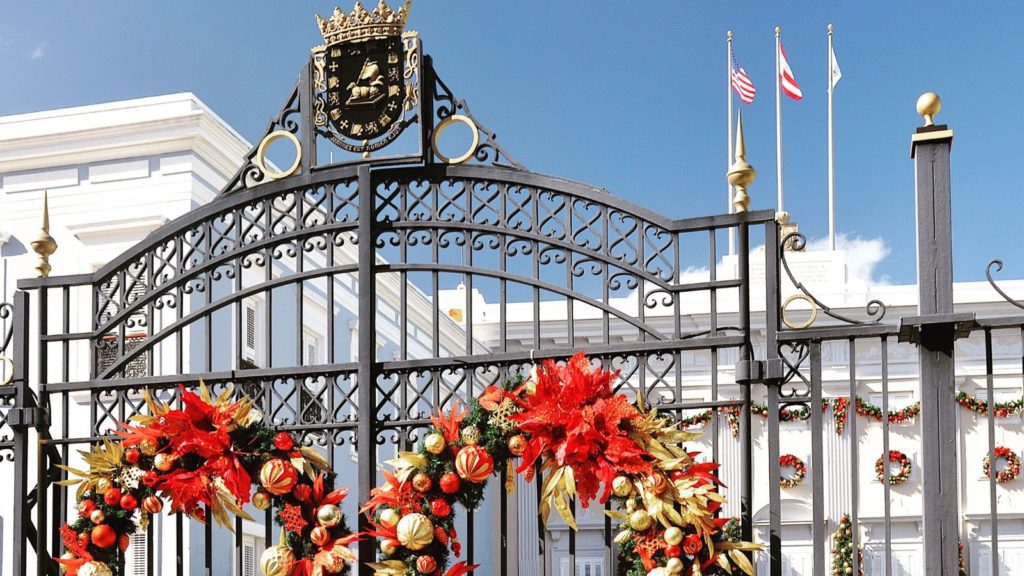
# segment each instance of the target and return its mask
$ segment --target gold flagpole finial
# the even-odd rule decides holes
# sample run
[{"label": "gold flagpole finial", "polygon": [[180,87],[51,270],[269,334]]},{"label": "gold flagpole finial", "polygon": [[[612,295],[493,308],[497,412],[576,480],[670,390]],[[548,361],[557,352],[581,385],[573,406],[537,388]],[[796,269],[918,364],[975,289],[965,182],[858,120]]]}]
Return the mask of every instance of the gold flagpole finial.
[{"label": "gold flagpole finial", "polygon": [[732,30],[728,30],[727,33],[727,37],[729,42],[730,41],[731,43],[733,36],[733,32]]},{"label": "gold flagpole finial", "polygon": [[736,189],[733,204],[737,213],[747,212],[749,207],[750,199],[746,189],[752,184],[756,177],[756,171],[753,166],[748,163],[745,156],[745,142],[742,118],[742,112],[738,111],[737,128],[735,144],[735,159],[726,175],[729,184]]},{"label": "gold flagpole finial", "polygon": [[776,26],[775,29],[775,33],[776,37],[779,37],[781,32],[781,28],[778,26]]},{"label": "gold flagpole finial", "polygon": [[925,121],[925,126],[933,126],[935,117],[940,111],[942,106],[941,99],[935,92],[926,92],[919,97],[916,104],[916,109],[919,115],[923,117]]},{"label": "gold flagpole finial", "polygon": [[828,25],[828,34],[831,36],[833,33],[833,25],[834,24],[830,23]]},{"label": "gold flagpole finial", "polygon": [[36,268],[38,272],[39,277],[48,277],[52,269],[49,263],[49,257],[54,254],[58,247],[56,242],[49,233],[48,191],[44,191],[43,203],[42,224],[41,230],[39,236],[31,242],[31,246],[34,252],[40,256],[40,261]]}]

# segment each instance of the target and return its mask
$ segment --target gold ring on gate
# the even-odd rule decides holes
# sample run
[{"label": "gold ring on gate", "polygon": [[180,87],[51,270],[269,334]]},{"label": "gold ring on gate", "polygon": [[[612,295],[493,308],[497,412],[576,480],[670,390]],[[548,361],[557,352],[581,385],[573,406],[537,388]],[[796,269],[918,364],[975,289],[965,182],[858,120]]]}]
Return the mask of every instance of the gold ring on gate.
[{"label": "gold ring on gate", "polygon": [[[784,324],[791,329],[798,330],[806,328],[810,326],[815,322],[817,315],[817,307],[811,298],[803,294],[794,294],[786,299],[782,306],[781,312],[781,316]],[[807,302],[810,306],[810,316],[804,322],[796,324],[790,321],[787,316],[787,308],[794,302],[799,300]]]},{"label": "gold ring on gate", "polygon": [[[293,133],[283,130],[277,130],[267,135],[261,142],[257,150],[254,161],[263,173],[271,180],[276,180],[288,177],[295,173],[299,166],[301,158],[302,150],[300,142]],[[290,141],[293,145],[295,149],[295,157],[291,165],[285,171],[274,171],[267,167],[265,158],[268,147],[274,142],[282,138]]]},{"label": "gold ring on gate", "polygon": [[10,358],[6,356],[0,356],[0,365],[6,365],[6,370],[7,375],[0,382],[0,386],[6,386],[13,382],[14,376],[14,367],[15,369],[14,361]]},{"label": "gold ring on gate", "polygon": [[[480,138],[478,129],[473,120],[467,116],[459,114],[454,114],[444,119],[435,129],[432,139],[432,146],[435,156],[443,162],[449,164],[460,164],[470,159],[473,155],[478,147]],[[448,157],[441,153],[438,148],[438,140],[443,131],[455,123],[460,123],[464,124],[470,128],[473,135],[471,144],[467,151],[463,154],[454,158]]]}]

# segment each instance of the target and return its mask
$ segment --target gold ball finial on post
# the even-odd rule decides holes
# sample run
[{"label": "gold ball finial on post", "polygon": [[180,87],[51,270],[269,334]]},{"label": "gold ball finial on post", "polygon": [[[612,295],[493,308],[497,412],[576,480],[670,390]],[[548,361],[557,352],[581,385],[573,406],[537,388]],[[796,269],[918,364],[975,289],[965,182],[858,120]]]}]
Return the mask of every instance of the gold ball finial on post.
[{"label": "gold ball finial on post", "polygon": [[736,190],[733,200],[733,204],[737,213],[743,213],[748,211],[750,199],[746,189],[756,180],[756,171],[752,165],[748,163],[745,157],[745,143],[742,118],[742,112],[738,112],[737,131],[735,143],[735,159],[726,175],[728,181]]},{"label": "gold ball finial on post", "polygon": [[942,105],[940,96],[933,92],[926,92],[919,97],[916,104],[917,113],[923,117],[925,121],[925,126],[934,126],[934,119],[941,109]]},{"label": "gold ball finial on post", "polygon": [[48,277],[52,269],[48,259],[56,252],[58,245],[49,233],[48,192],[44,190],[42,218],[42,224],[39,236],[31,242],[31,246],[34,252],[40,256],[40,261],[36,268],[39,277]]},{"label": "gold ball finial on post", "polygon": [[778,26],[776,26],[775,29],[775,33],[776,37],[780,36],[781,30],[782,29]]}]

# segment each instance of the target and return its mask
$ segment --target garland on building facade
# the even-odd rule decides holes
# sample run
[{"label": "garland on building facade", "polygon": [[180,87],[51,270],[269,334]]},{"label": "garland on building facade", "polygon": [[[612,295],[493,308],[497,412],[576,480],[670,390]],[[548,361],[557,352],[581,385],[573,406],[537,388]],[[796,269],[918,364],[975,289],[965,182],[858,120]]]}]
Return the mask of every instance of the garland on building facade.
[{"label": "garland on building facade", "polygon": [[884,482],[885,467],[890,463],[897,463],[900,467],[898,472],[889,476],[889,485],[897,485],[905,483],[910,477],[912,470],[912,464],[908,456],[898,450],[890,450],[887,459],[884,455],[876,460],[875,467],[876,478],[880,482]]},{"label": "garland on building facade", "polygon": [[[1004,446],[995,446],[994,451],[996,460],[1005,459],[1007,464],[1005,468],[996,473],[996,484],[1002,484],[1014,480],[1020,475],[1021,469],[1021,461],[1015,452],[1009,448]],[[990,457],[986,455],[983,461],[983,473],[987,478],[991,478],[991,470]]]},{"label": "garland on building facade", "polygon": [[[844,514],[841,518],[838,526],[833,535],[832,562],[832,576],[848,576],[853,574],[853,541],[852,532],[854,528],[849,514]],[[863,555],[858,545],[857,556],[857,572],[859,576],[863,576]]]},{"label": "garland on building facade", "polygon": [[[956,399],[957,403],[963,407],[980,415],[988,415],[990,406],[988,401],[979,399],[972,395],[961,390],[957,394]],[[1024,410],[1024,397],[1007,402],[996,402],[992,407],[992,413],[998,418],[1004,418],[1013,415],[1021,414]]]},{"label": "garland on building facade", "polygon": [[[380,560],[371,564],[378,575],[442,574],[452,555],[460,552],[454,529],[453,504],[472,509],[481,501],[487,481],[494,472],[508,479],[516,457],[522,458],[513,471],[542,481],[539,511],[545,522],[554,509],[572,529],[577,529],[570,501],[577,500],[585,509],[593,502],[616,502],[608,514],[623,523],[615,541],[622,556],[621,576],[666,576],[670,574],[731,574],[736,568],[752,575],[754,571],[744,552],[759,549],[756,545],[740,541],[727,527],[729,520],[714,517],[726,498],[718,491],[717,463],[695,461],[696,454],[681,447],[699,435],[679,429],[679,423],[628,401],[625,395],[613,393],[612,386],[619,373],[592,369],[590,360],[580,352],[563,366],[547,361],[524,382],[490,388],[470,406],[469,414],[457,407],[432,419],[434,425],[414,453],[405,453],[389,463],[394,471],[385,472],[385,484],[373,490],[371,500],[363,507],[375,529],[368,535],[382,539]],[[449,576],[463,574],[475,568],[459,561],[445,573]]]},{"label": "garland on building facade", "polygon": [[783,468],[793,468],[794,472],[790,475],[782,475],[780,478],[780,486],[783,488],[793,488],[802,484],[806,476],[806,467],[804,462],[798,457],[792,454],[785,454],[780,457],[779,465]]},{"label": "garland on building facade", "polygon": [[[80,478],[60,482],[66,486],[77,485],[78,516],[60,529],[66,552],[57,560],[70,576],[119,576],[124,573],[124,556],[131,534],[148,525],[151,516],[161,512],[167,499],[172,512],[180,512],[200,522],[209,521],[208,514],[220,525],[233,530],[231,515],[251,519],[242,507],[249,502],[261,510],[277,505],[277,521],[285,529],[281,544],[268,548],[260,562],[266,576],[299,576],[347,573],[355,557],[348,546],[359,538],[350,532],[338,505],[347,496],[347,489],[333,490],[327,461],[314,449],[297,446],[289,432],[273,433],[248,397],[233,400],[230,388],[214,398],[201,382],[199,395],[181,388],[182,410],[174,410],[143,392],[150,414],[135,417],[117,432],[121,441],[106,440],[82,455],[90,469],[63,468]],[[259,485],[252,495],[252,484]]]}]

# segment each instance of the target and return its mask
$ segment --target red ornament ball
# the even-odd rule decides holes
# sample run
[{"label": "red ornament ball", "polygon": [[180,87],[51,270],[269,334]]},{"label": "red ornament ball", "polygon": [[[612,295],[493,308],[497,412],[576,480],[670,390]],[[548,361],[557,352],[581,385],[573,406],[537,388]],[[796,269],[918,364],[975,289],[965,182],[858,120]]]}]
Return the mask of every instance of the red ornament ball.
[{"label": "red ornament ball", "polygon": [[142,480],[143,484],[151,488],[156,486],[160,479],[156,471],[152,470],[149,470],[144,473]]},{"label": "red ornament ball", "polygon": [[137,464],[140,458],[141,454],[137,449],[132,448],[125,451],[124,457],[127,462],[131,464]]},{"label": "red ornament ball", "polygon": [[412,482],[413,488],[419,492],[426,492],[430,490],[433,484],[432,479],[426,474],[421,472],[414,475]]},{"label": "red ornament ball", "polygon": [[461,486],[461,481],[456,473],[448,472],[442,475],[439,482],[440,489],[446,494],[453,494],[458,492]]},{"label": "red ornament ball", "polygon": [[330,533],[324,526],[316,526],[311,532],[310,539],[313,544],[318,547],[323,546],[330,541]]},{"label": "red ornament ball", "polygon": [[297,483],[298,477],[297,471],[293,465],[287,460],[278,458],[267,461],[262,467],[260,473],[260,481],[263,487],[271,494],[279,496],[290,493]]},{"label": "red ornament ball", "polygon": [[437,498],[430,502],[430,511],[432,515],[438,518],[445,518],[449,516],[451,512],[451,507],[447,500],[443,498]]},{"label": "red ornament ball", "polygon": [[688,534],[683,541],[683,550],[689,555],[695,555],[700,552],[703,547],[703,540],[696,534]]},{"label": "red ornament ball", "polygon": [[669,557],[674,558],[681,556],[682,550],[680,546],[676,545],[668,545],[665,550],[665,554]]},{"label": "red ornament ball", "polygon": [[104,495],[104,501],[108,506],[115,507],[119,506],[122,495],[121,491],[117,488],[110,488]]},{"label": "red ornament ball", "polygon": [[91,532],[91,540],[94,545],[100,548],[108,548],[116,543],[117,539],[117,535],[113,528],[105,524],[94,526]]},{"label": "red ornament ball", "polygon": [[493,457],[484,448],[479,445],[469,445],[460,449],[456,456],[455,463],[456,471],[461,478],[470,482],[478,483],[482,483],[486,481],[493,471],[494,467]]},{"label": "red ornament ball", "polygon": [[422,574],[433,574],[437,569],[437,561],[432,556],[426,555],[421,555],[416,560],[416,570]]},{"label": "red ornament ball", "polygon": [[93,501],[88,499],[81,501],[78,505],[78,510],[79,514],[83,517],[89,517],[94,510],[96,510],[96,506]]},{"label": "red ornament ball", "polygon": [[130,494],[126,494],[121,497],[119,504],[121,508],[127,511],[132,511],[138,506],[138,502],[136,498]]},{"label": "red ornament ball", "polygon": [[161,512],[163,505],[163,501],[159,497],[151,495],[145,498],[143,502],[143,508],[147,513],[154,514]]},{"label": "red ornament ball", "polygon": [[294,446],[294,440],[291,434],[287,432],[278,432],[274,437],[274,445],[278,450],[285,451],[290,451]]}]

